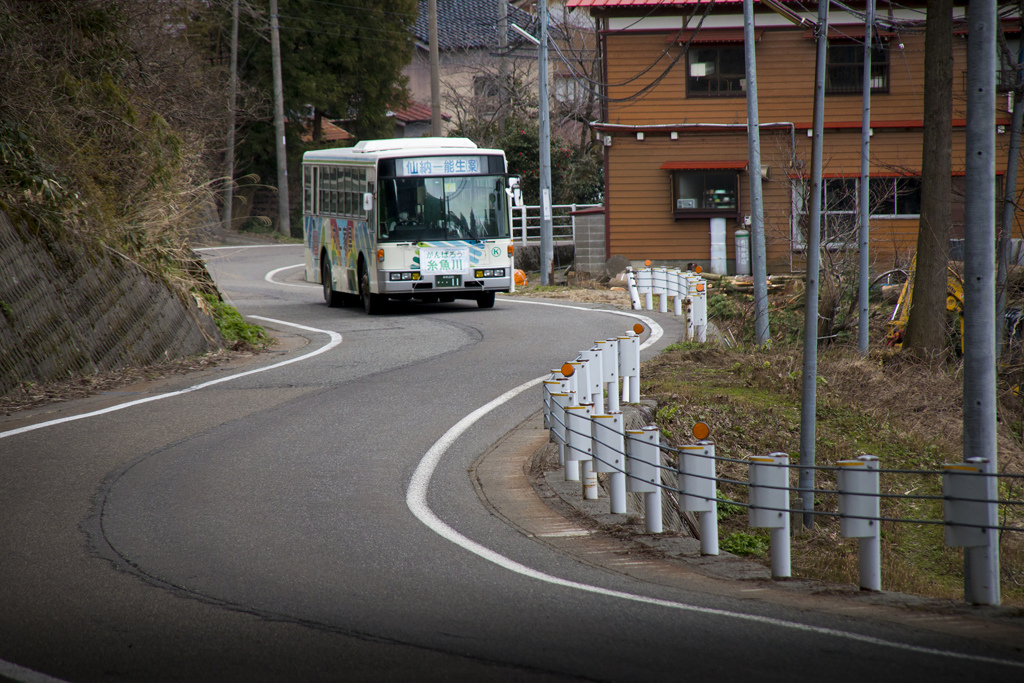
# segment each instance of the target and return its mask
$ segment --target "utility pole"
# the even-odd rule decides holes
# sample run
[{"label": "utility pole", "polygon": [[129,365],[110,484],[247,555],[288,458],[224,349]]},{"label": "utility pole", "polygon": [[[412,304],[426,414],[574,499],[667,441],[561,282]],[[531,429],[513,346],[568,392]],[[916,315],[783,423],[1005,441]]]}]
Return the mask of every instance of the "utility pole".
[{"label": "utility pole", "polygon": [[751,202],[751,250],[755,316],[755,338],[758,345],[765,346],[770,339],[767,298],[766,250],[764,228],[759,123],[754,29],[753,0],[743,0],[746,79],[748,150]]},{"label": "utility pole", "polygon": [[442,133],[441,128],[441,111],[439,73],[439,54],[437,12],[437,0],[428,0],[429,51],[431,98],[431,136],[440,137]]},{"label": "utility pole", "polygon": [[237,95],[237,59],[239,15],[239,0],[233,0],[232,15],[230,71],[227,148],[226,153],[226,183],[224,205],[224,230],[231,230],[233,219],[233,199],[235,156],[235,138]]},{"label": "utility pole", "polygon": [[1015,206],[1015,198],[1021,141],[1021,130],[1024,123],[1024,102],[1021,97],[1024,93],[1024,83],[1021,70],[1024,66],[1024,45],[1018,50],[1012,88],[1013,102],[1009,147],[1007,157],[1008,161],[1003,184],[1003,203],[999,228],[998,254],[996,324],[996,360],[998,361],[1007,338],[1005,314],[1006,306],[1006,294],[1009,253]]},{"label": "utility pole", "polygon": [[799,488],[802,497],[803,523],[805,528],[813,528],[814,519],[815,455],[817,358],[821,212],[824,98],[829,2],[818,0],[817,48],[814,91],[810,201],[810,224],[807,238],[806,253],[807,258],[805,292],[804,348],[802,382]]},{"label": "utility pole", "polygon": [[504,120],[507,115],[506,106],[508,100],[507,79],[507,73],[508,69],[505,54],[507,50],[508,36],[507,0],[497,0],[498,20],[498,34],[499,60],[498,64],[499,74],[498,94],[499,98],[499,130],[504,131]]},{"label": "utility pole", "polygon": [[[964,461],[982,464],[986,479],[986,499],[997,499],[997,478],[995,324],[995,125],[995,31],[999,30],[995,0],[972,0],[968,7],[968,19],[965,192],[964,297],[964,370],[963,427]],[[985,530],[987,545],[964,548],[965,601],[975,604],[999,605],[1000,601],[1000,582],[998,532],[991,528]],[[986,524],[993,527],[998,524],[997,505],[986,505],[988,512]]]},{"label": "utility pole", "polygon": [[539,89],[539,154],[540,220],[541,237],[540,256],[541,285],[552,285],[554,256],[552,226],[551,172],[550,155],[550,120],[548,90],[548,61],[547,56],[548,34],[548,15],[547,0],[537,0],[540,24],[540,32],[538,49]]},{"label": "utility pole", "polygon": [[865,23],[862,92],[862,106],[861,167],[859,204],[860,216],[859,273],[858,292],[859,308],[858,331],[858,349],[861,354],[867,355],[869,346],[869,266],[869,247],[870,227],[869,223],[870,167],[869,153],[871,132],[870,102],[871,98],[871,70],[875,4],[875,0],[867,0]]},{"label": "utility pole", "polygon": [[290,224],[289,193],[287,167],[282,78],[281,56],[279,34],[278,0],[270,0],[271,38],[273,77],[275,133],[275,139],[277,166],[279,224],[278,229],[281,234],[287,236],[291,235]]}]

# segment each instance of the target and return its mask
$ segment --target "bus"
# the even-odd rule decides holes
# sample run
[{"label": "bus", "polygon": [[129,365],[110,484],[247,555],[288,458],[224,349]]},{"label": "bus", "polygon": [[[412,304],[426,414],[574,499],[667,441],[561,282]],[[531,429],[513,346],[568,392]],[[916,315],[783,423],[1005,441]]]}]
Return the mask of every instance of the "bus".
[{"label": "bus", "polygon": [[391,300],[415,300],[432,303],[466,299],[475,300],[480,308],[493,308],[496,293],[511,291],[514,276],[510,218],[512,201],[521,201],[517,178],[508,176],[504,151],[482,148],[465,138],[412,138],[361,141],[355,147],[305,152],[302,165],[306,281],[321,283],[327,306],[362,305],[368,315],[382,312]]}]

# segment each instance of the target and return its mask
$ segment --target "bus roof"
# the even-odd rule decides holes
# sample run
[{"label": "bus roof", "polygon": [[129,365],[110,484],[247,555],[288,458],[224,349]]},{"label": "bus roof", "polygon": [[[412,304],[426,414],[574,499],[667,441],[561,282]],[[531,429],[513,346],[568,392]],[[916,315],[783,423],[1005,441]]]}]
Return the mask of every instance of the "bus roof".
[{"label": "bus roof", "polygon": [[372,161],[376,159],[409,156],[443,155],[466,150],[473,150],[487,154],[503,154],[502,150],[490,149],[481,149],[472,141],[466,138],[422,137],[424,138],[399,138],[362,141],[350,148],[338,148],[312,151],[306,152],[303,156],[304,162],[319,161]]}]

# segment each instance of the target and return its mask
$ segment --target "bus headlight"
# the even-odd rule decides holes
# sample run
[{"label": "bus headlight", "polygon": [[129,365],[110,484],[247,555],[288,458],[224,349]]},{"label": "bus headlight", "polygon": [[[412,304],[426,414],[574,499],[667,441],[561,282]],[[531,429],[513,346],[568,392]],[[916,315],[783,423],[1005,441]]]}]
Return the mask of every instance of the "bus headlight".
[{"label": "bus headlight", "polygon": [[475,277],[478,279],[496,277],[505,277],[505,269],[501,268],[496,269],[476,269],[474,272]]}]

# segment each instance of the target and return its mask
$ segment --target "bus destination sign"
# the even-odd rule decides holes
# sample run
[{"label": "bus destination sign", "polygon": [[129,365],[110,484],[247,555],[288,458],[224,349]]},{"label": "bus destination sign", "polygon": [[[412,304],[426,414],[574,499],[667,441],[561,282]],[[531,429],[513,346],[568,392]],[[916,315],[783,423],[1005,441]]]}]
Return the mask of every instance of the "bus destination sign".
[{"label": "bus destination sign", "polygon": [[485,167],[480,156],[433,156],[432,157],[402,158],[398,171],[399,175],[404,177],[415,176],[426,176],[482,174]]}]

